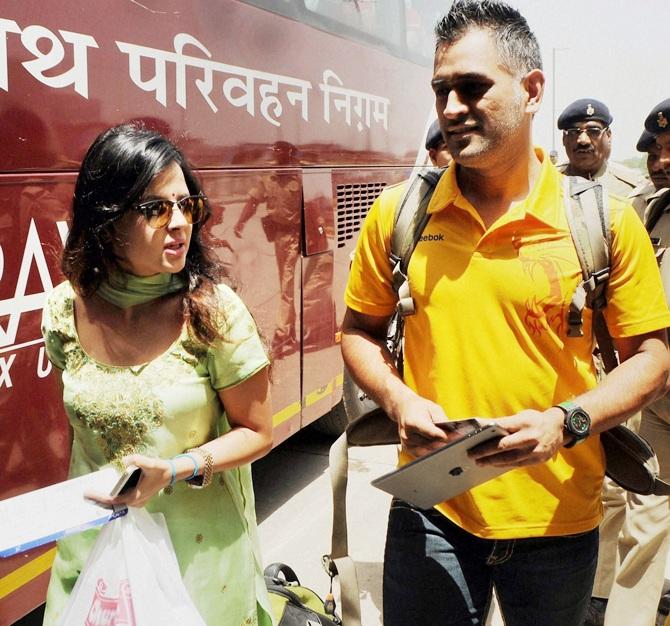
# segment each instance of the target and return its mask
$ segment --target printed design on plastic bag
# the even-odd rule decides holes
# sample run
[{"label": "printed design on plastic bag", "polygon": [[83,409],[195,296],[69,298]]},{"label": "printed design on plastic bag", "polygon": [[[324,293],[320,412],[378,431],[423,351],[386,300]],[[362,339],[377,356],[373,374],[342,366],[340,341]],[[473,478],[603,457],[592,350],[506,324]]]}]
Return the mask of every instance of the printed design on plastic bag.
[{"label": "printed design on plastic bag", "polygon": [[119,594],[116,598],[107,594],[107,585],[101,577],[97,582],[92,604],[86,617],[85,626],[136,626],[136,623],[133,610],[131,589],[127,579],[121,580],[119,586]]}]

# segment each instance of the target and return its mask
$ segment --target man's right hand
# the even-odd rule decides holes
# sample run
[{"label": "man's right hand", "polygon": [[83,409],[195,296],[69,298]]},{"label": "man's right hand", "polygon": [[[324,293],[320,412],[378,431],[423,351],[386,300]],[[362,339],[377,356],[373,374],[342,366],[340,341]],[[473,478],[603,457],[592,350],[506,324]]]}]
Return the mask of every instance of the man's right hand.
[{"label": "man's right hand", "polygon": [[397,415],[398,427],[401,444],[404,450],[416,457],[421,457],[436,449],[443,447],[448,441],[448,434],[443,430],[434,424],[448,420],[441,407],[437,404],[419,396],[415,395],[397,405],[397,410],[393,412]]}]

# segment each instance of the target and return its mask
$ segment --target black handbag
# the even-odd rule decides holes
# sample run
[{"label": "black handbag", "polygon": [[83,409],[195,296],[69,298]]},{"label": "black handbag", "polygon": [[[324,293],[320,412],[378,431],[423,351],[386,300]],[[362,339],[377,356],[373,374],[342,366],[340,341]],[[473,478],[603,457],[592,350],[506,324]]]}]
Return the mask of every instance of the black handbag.
[{"label": "black handbag", "polygon": [[643,495],[670,495],[670,485],[658,477],[658,461],[652,448],[644,438],[621,424],[600,434],[600,439],[604,450],[606,462],[606,473],[613,481],[626,490]]}]

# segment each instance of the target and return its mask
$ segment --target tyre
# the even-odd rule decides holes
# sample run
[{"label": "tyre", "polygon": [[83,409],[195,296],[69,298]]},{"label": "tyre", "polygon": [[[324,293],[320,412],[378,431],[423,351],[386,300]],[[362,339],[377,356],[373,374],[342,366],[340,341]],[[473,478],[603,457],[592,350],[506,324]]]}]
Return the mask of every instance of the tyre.
[{"label": "tyre", "polygon": [[361,415],[368,412],[373,409],[376,405],[353,381],[345,367],[343,375],[343,395],[342,400],[327,413],[315,422],[314,426],[318,431],[331,436],[337,437],[343,433],[349,423]]},{"label": "tyre", "polygon": [[343,401],[338,402],[329,412],[313,422],[312,426],[319,432],[329,436],[338,437],[343,433],[346,428],[348,421]]}]

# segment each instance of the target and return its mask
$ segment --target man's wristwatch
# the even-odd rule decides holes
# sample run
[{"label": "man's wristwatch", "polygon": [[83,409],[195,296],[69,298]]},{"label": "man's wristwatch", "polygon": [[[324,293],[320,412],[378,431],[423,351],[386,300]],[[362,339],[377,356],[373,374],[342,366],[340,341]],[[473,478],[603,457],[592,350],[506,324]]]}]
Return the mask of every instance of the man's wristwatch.
[{"label": "man's wristwatch", "polygon": [[591,421],[589,414],[581,407],[571,401],[566,401],[560,403],[555,406],[564,412],[564,430],[565,434],[572,436],[572,440],[563,447],[570,448],[583,441],[590,435]]}]

